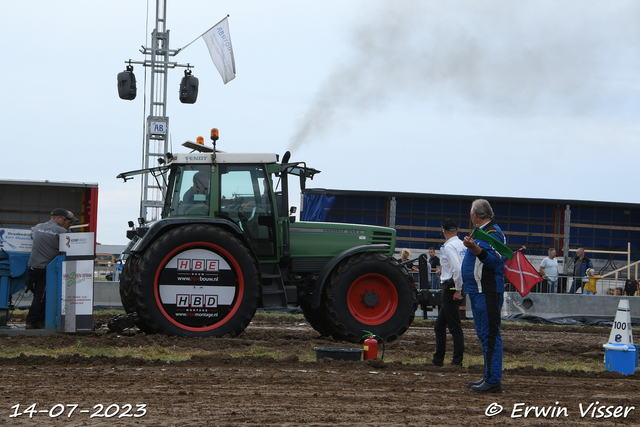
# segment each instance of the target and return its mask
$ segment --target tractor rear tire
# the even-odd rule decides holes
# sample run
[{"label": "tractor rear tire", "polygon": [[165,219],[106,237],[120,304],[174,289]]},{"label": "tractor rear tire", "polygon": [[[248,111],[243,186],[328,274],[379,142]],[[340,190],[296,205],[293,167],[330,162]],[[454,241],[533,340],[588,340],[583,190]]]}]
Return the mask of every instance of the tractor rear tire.
[{"label": "tractor rear tire", "polygon": [[393,341],[403,334],[413,322],[417,305],[417,290],[406,269],[395,260],[385,254],[368,252],[355,255],[342,263],[332,274],[331,281],[325,289],[325,301],[329,317],[332,321],[334,331],[332,335],[335,339],[356,342],[361,341],[367,330],[387,342]]},{"label": "tractor rear tire", "polygon": [[260,295],[260,276],[257,262],[246,245],[234,235],[217,227],[205,225],[186,225],[169,231],[153,242],[141,257],[133,288],[138,313],[145,323],[157,333],[190,337],[221,337],[227,335],[235,337],[247,327],[256,311]]}]

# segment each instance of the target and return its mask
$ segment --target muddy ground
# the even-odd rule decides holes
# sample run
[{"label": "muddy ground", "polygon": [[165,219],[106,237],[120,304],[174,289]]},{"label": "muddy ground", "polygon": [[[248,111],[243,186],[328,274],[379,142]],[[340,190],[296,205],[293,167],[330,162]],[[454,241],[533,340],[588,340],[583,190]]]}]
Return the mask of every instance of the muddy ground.
[{"label": "muddy ground", "polygon": [[[84,347],[139,347],[152,346],[204,350],[205,354],[184,362],[168,363],[157,360],[149,361],[128,357],[26,356],[0,359],[1,390],[0,425],[23,426],[29,425],[80,426],[88,425],[193,426],[280,425],[290,426],[355,425],[381,426],[386,425],[444,426],[455,425],[640,425],[640,374],[628,376],[604,370],[590,373],[582,370],[553,371],[525,366],[504,370],[504,393],[499,395],[479,395],[471,393],[465,384],[482,378],[482,365],[469,365],[468,359],[482,354],[471,320],[464,323],[467,359],[462,367],[436,367],[429,364],[434,348],[433,321],[419,321],[398,340],[387,344],[384,360],[363,361],[307,360],[314,347],[358,347],[321,337],[299,316],[257,316],[243,334],[236,338],[189,339],[136,333],[132,335],[109,333],[87,335],[17,336],[0,335],[1,349],[26,347],[49,348],[72,346],[80,339]],[[602,362],[610,328],[538,325],[503,324],[504,355],[510,360],[536,362],[575,361],[579,364],[595,359]],[[260,356],[235,357],[257,348],[280,352],[276,358]]]}]

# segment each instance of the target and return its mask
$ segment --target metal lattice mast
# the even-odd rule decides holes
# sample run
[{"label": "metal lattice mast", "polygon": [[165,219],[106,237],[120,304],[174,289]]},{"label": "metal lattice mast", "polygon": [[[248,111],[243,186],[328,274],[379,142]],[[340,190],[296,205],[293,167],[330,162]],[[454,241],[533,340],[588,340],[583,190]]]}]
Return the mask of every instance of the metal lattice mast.
[{"label": "metal lattice mast", "polygon": [[[156,26],[152,34],[151,48],[145,47],[141,50],[143,54],[150,56],[149,60],[145,60],[145,65],[151,68],[150,79],[149,112],[146,123],[146,131],[143,161],[143,168],[158,166],[157,160],[164,157],[169,150],[167,137],[169,126],[167,112],[167,81],[169,65],[169,57],[172,53],[169,48],[169,31],[166,27],[166,0],[156,0]],[[154,220],[159,218],[165,189],[164,181],[157,182],[148,174],[143,174],[140,216],[146,220]]]},{"label": "metal lattice mast", "polygon": [[[166,18],[167,0],[156,0],[156,26],[152,33],[151,47],[143,47],[139,50],[147,57],[144,61],[125,61],[129,64],[140,64],[151,69],[149,91],[149,114],[146,119],[144,151],[142,161],[144,169],[152,168],[159,165],[158,159],[165,159],[166,154],[169,150],[169,120],[167,114],[167,96],[168,70],[178,67],[194,68],[189,64],[179,64],[169,61],[170,57],[177,55],[182,49],[169,49],[169,31],[166,27]],[[157,180],[149,174],[143,174],[141,186],[141,200],[140,217],[147,221],[159,219],[163,205],[166,185],[162,177]],[[132,94],[121,95],[121,99],[135,99],[135,85]]]}]

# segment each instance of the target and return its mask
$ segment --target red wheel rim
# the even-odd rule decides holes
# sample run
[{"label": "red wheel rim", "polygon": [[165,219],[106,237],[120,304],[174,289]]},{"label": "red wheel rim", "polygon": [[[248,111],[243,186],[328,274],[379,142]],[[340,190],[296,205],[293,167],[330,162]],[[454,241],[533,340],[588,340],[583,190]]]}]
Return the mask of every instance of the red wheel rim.
[{"label": "red wheel rim", "polygon": [[[398,295],[395,287],[389,279],[379,274],[365,274],[353,282],[348,291],[347,300],[349,310],[355,319],[360,322],[367,325],[378,325],[382,324],[390,319],[396,311],[398,304]],[[371,303],[373,298],[376,304]]]}]

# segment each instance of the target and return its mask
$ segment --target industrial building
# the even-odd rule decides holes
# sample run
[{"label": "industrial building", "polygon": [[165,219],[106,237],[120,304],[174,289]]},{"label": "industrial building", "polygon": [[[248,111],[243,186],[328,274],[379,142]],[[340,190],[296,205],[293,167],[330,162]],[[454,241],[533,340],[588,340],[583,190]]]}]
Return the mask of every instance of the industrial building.
[{"label": "industrial building", "polygon": [[[537,268],[536,261],[546,257],[549,248],[555,248],[561,264],[569,268],[576,249],[583,246],[588,257],[593,260],[596,268],[601,274],[617,269],[640,259],[640,204],[573,200],[438,194],[317,189],[305,189],[302,220],[319,220],[331,222],[379,225],[395,228],[397,233],[397,248],[408,248],[417,253],[425,251],[432,246],[438,249],[444,241],[440,228],[445,218],[451,218],[458,222],[462,234],[470,231],[469,213],[472,201],[478,198],[485,198],[491,203],[498,223],[506,237],[508,246],[514,250],[526,247],[525,254]],[[632,277],[638,274],[634,271],[629,273]]]}]

